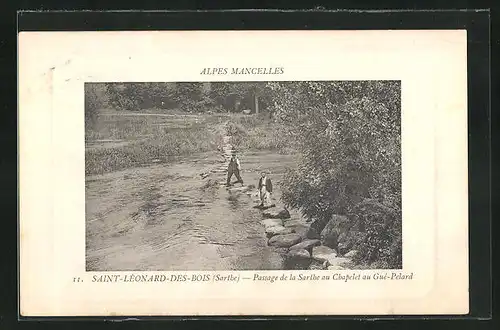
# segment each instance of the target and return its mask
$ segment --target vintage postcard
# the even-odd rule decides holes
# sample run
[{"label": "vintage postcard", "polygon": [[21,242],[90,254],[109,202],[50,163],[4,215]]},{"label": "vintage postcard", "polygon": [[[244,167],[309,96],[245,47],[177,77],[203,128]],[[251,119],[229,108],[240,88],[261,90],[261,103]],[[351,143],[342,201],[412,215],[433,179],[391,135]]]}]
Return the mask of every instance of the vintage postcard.
[{"label": "vintage postcard", "polygon": [[20,312],[22,316],[181,316],[467,314],[469,309],[468,282],[467,123],[466,30],[429,30],[425,31],[275,31],[23,32],[19,34],[20,272]]}]

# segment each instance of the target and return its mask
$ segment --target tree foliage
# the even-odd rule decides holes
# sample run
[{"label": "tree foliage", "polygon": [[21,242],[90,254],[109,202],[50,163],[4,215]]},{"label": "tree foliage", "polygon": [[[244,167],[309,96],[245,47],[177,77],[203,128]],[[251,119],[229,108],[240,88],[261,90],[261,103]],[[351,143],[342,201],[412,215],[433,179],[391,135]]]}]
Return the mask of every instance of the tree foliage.
[{"label": "tree foliage", "polygon": [[[401,207],[400,84],[394,81],[374,81],[333,82],[274,83],[271,87],[275,92],[276,114],[278,119],[292,124],[288,133],[301,153],[302,158],[298,168],[287,173],[283,183],[283,201],[290,206],[301,209],[306,216],[324,225],[333,214],[348,214],[356,217],[356,207],[365,200],[373,200],[400,215]],[[390,217],[395,224],[388,227],[389,233],[376,226],[381,217],[364,214],[364,235],[360,236],[363,242],[358,242],[358,249],[368,246],[366,241],[375,242],[369,253],[365,251],[366,261],[370,263],[382,259],[388,259],[389,255],[396,254],[397,241],[401,235],[400,227],[401,217]],[[387,262],[388,267],[398,267],[397,261]],[[386,256],[374,251],[389,249]]]},{"label": "tree foliage", "polygon": [[[401,268],[401,98],[399,81],[304,81],[300,82],[233,82],[129,83],[105,83],[106,104],[117,110],[137,111],[149,108],[174,108],[184,112],[230,112],[255,108],[255,100],[258,99],[259,108],[271,114],[280,130],[279,147],[284,140],[302,156],[297,168],[288,172],[282,182],[282,199],[288,206],[300,209],[304,215],[315,221],[313,225],[319,230],[328,222],[333,214],[345,214],[350,218],[353,237],[352,245],[360,252],[357,257],[357,262],[384,267]],[[98,108],[103,104],[102,93],[93,87],[86,88],[86,121],[91,122]]]},{"label": "tree foliage", "polygon": [[209,83],[197,82],[163,83],[158,83],[107,83],[107,89],[111,106],[118,110],[137,111],[148,108],[176,108],[181,111],[188,112],[200,112],[213,111],[217,112],[230,111],[239,111],[246,108],[252,108],[255,96],[259,96],[259,104],[267,106],[270,99],[270,95],[266,86],[267,82],[213,82]]},{"label": "tree foliage", "polygon": [[88,128],[93,127],[96,121],[98,113],[100,109],[107,106],[108,100],[106,96],[106,88],[103,84],[93,83],[86,83],[84,86],[85,117],[85,126]]}]

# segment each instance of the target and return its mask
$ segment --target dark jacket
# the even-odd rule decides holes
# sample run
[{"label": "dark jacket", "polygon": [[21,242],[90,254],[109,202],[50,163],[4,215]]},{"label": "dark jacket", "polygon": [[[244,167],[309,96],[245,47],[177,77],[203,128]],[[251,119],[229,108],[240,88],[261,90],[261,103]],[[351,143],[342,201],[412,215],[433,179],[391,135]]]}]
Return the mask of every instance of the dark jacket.
[{"label": "dark jacket", "polygon": [[[265,183],[266,189],[268,192],[272,192],[272,183],[270,179],[268,178],[266,178],[266,182]],[[260,191],[262,187],[263,184],[263,180],[262,176],[259,180],[258,186],[258,190]]]},{"label": "dark jacket", "polygon": [[228,170],[239,171],[241,170],[241,167],[240,162],[238,158],[233,159],[235,160],[231,159],[228,166]]}]

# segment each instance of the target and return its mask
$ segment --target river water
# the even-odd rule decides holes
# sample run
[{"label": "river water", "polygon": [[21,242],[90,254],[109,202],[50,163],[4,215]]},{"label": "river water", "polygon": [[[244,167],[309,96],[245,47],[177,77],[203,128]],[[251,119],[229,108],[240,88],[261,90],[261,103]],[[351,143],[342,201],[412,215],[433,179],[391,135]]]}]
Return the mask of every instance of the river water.
[{"label": "river water", "polygon": [[[260,223],[262,219],[262,211],[253,207],[258,204],[256,187],[245,191],[250,184],[256,186],[262,170],[268,171],[274,182],[275,198],[280,196],[279,183],[286,168],[296,166],[295,156],[266,152],[242,153],[239,157],[243,167],[242,175],[246,188],[228,189],[221,184],[207,185],[210,179],[225,183],[225,169],[227,165],[221,155],[214,152],[193,155],[168,164],[159,164],[94,176],[86,177],[86,271],[144,271],[159,270],[163,271],[192,270],[271,270],[284,268],[282,253],[268,246],[263,227]],[[212,171],[211,177],[203,178],[200,174]]]}]

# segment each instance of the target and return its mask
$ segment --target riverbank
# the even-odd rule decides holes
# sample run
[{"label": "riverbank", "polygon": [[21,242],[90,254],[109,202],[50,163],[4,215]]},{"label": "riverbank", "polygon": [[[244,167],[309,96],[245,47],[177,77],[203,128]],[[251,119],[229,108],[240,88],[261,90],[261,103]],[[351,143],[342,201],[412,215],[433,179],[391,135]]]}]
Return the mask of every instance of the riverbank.
[{"label": "riverbank", "polygon": [[86,136],[85,163],[85,171],[87,175],[100,174],[131,168],[149,165],[153,163],[166,163],[174,161],[180,157],[196,153],[201,153],[216,150],[220,136],[216,129],[227,120],[224,116],[193,115],[189,116],[143,113],[124,113],[101,114],[92,128],[87,129]]},{"label": "riverbank", "polygon": [[[276,213],[285,209],[280,200],[282,181],[286,171],[297,166],[297,155],[292,153],[279,153],[272,149],[259,150],[255,148],[237,149],[242,166],[242,175],[245,185],[237,184],[229,188],[225,187],[228,160],[233,149],[235,139],[226,123],[218,119],[198,120],[204,127],[201,131],[209,130],[211,143],[215,144],[210,150],[174,155],[169,158],[145,158],[143,163],[127,163],[123,169],[112,168],[108,170],[86,175],[86,267],[88,271],[161,270],[269,270],[292,269],[327,269],[347,260],[336,257],[318,238],[309,238],[310,224],[297,210],[289,210],[286,219],[276,219]],[[260,203],[256,187],[261,171],[267,171],[274,184],[274,199],[277,207],[264,211],[255,207]],[[186,123],[176,118],[165,123],[169,131],[181,131],[179,122]],[[128,135],[128,142],[135,143],[145,135],[141,124],[135,134]],[[89,143],[86,150],[99,150],[95,143]],[[190,117],[188,126],[196,124],[195,117]],[[114,149],[108,146],[100,147],[104,150]],[[249,127],[250,132],[258,129]],[[121,145],[116,149],[127,148]]]}]

